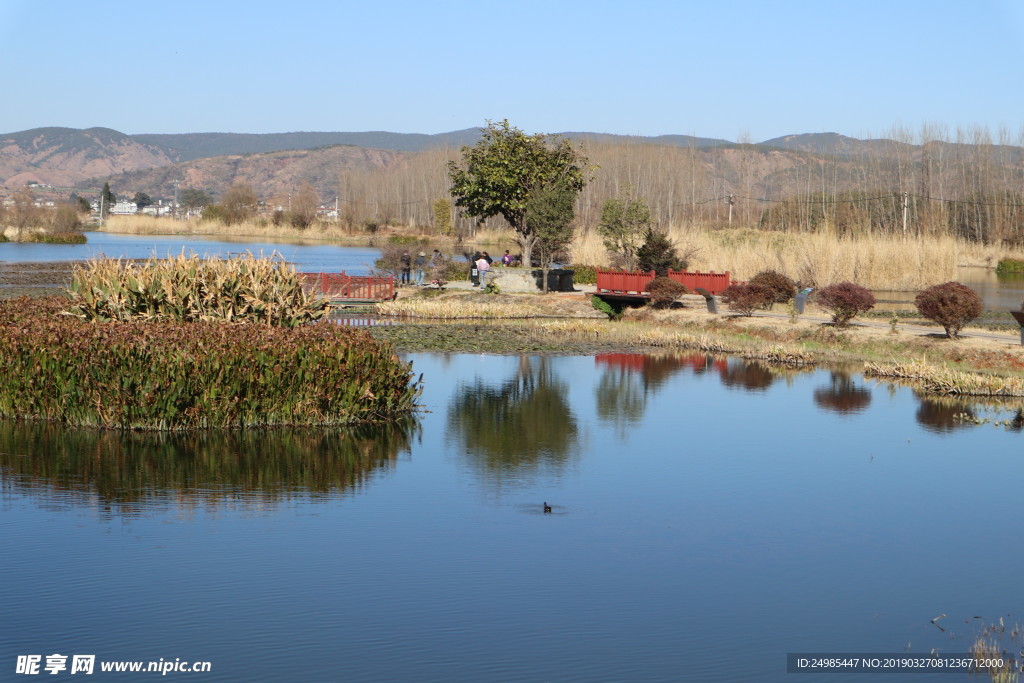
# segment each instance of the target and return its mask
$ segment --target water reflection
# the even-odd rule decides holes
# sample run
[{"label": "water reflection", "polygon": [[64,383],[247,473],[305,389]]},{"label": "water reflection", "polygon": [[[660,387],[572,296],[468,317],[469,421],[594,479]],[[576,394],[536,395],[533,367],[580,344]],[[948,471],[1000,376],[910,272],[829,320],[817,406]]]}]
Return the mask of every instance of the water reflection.
[{"label": "water reflection", "polygon": [[545,357],[521,357],[513,377],[496,386],[480,379],[459,385],[448,408],[448,436],[465,454],[473,467],[483,472],[492,483],[511,483],[525,481],[541,471],[561,470],[578,449],[578,424],[567,399],[567,384],[555,373],[553,360]]},{"label": "water reflection", "polygon": [[188,434],[138,433],[70,429],[59,425],[2,420],[0,424],[0,473],[4,486],[26,491],[56,493],[60,499],[72,502],[93,501],[121,513],[131,513],[166,498],[181,506],[191,504],[215,505],[227,501],[258,504],[262,507],[296,496],[313,497],[361,488],[376,472],[391,469],[400,453],[408,452],[415,425],[411,423],[385,427],[322,430],[206,431]]},{"label": "water reflection", "polygon": [[918,423],[927,430],[936,433],[946,433],[972,426],[976,415],[972,404],[956,399],[945,397],[930,397],[918,396],[920,402],[915,416]]},{"label": "water reflection", "polygon": [[871,404],[871,390],[855,384],[850,373],[843,371],[832,371],[829,385],[815,389],[813,395],[813,400],[820,408],[842,414],[852,414],[862,412]]}]

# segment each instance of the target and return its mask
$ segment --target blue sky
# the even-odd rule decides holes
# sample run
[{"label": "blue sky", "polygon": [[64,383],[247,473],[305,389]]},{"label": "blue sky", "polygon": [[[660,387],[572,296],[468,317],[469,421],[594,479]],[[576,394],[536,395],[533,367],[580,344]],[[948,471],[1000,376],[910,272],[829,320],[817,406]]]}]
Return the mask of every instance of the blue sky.
[{"label": "blue sky", "polygon": [[0,134],[41,126],[110,127],[127,133],[341,131],[383,130],[412,133],[435,133],[483,125],[486,119],[506,119],[529,132],[586,131],[641,135],[682,134],[757,141],[794,133],[834,131],[855,137],[884,136],[895,124],[917,129],[921,125],[1006,127],[1016,136],[1024,123],[1024,0],[831,2],[827,0],[682,2],[643,1],[359,1],[270,3],[225,1],[133,2],[116,1],[52,2],[0,0]]}]

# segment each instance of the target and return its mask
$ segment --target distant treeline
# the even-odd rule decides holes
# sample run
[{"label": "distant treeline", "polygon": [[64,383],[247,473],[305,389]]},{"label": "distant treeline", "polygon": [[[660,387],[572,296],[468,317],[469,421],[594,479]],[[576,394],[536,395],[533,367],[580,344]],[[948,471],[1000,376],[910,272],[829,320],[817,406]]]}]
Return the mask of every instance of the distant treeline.
[{"label": "distant treeline", "polygon": [[[824,154],[739,143],[710,148],[671,147],[638,141],[626,143],[589,140],[581,144],[593,167],[592,178],[577,201],[577,222],[584,233],[597,227],[603,202],[616,196],[645,198],[657,223],[663,226],[740,226],[792,232],[833,231],[840,234],[868,233],[947,234],[982,242],[1024,243],[1024,137],[1000,131],[996,137],[982,127],[950,133],[933,125],[915,133],[896,129],[888,139],[865,141],[847,153]],[[384,169],[344,171],[339,182],[340,219],[352,225],[408,224],[438,230],[437,201],[450,197],[446,161],[461,159],[457,149],[437,149],[410,155]],[[467,236],[478,228],[476,221],[456,215],[453,230]]]}]

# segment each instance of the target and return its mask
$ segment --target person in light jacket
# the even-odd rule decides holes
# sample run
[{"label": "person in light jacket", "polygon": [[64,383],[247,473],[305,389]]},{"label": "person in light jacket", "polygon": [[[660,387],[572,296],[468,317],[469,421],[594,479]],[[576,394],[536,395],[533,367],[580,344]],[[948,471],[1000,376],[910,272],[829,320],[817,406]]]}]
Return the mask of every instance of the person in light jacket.
[{"label": "person in light jacket", "polygon": [[479,285],[481,288],[486,287],[486,277],[490,268],[490,264],[483,254],[476,262],[475,265],[478,271]]}]

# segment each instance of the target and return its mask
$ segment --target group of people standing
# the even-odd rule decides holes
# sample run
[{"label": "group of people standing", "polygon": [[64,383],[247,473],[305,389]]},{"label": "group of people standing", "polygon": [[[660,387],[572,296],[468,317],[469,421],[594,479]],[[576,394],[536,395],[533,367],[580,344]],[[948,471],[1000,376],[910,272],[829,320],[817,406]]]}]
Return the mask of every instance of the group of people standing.
[{"label": "group of people standing", "polygon": [[[474,268],[477,273],[477,281],[473,286],[486,287],[486,279],[491,267],[493,260],[489,255],[487,251],[478,252],[474,257]],[[509,250],[505,250],[504,254],[500,260],[500,264],[507,267],[512,266],[517,264],[517,259],[510,254]]]},{"label": "group of people standing", "polygon": [[[438,249],[434,249],[429,261],[426,252],[420,251],[414,258],[407,249],[400,257],[401,270],[400,284],[405,285],[412,284],[416,286],[424,286],[427,271],[443,265],[444,258]],[[487,276],[494,262],[486,250],[475,254],[472,260],[472,268],[475,281],[473,286],[486,287]],[[500,265],[507,266],[518,265],[518,260],[510,254],[509,250],[505,250],[504,254],[500,259]]]},{"label": "group of people standing", "polygon": [[[420,251],[414,259],[406,249],[400,257],[401,269],[401,274],[400,283],[404,285],[407,284],[412,284],[423,287],[427,270],[440,266],[444,260],[439,250],[434,249],[429,261],[425,252]],[[409,282],[414,275],[415,279],[414,283]]]}]

